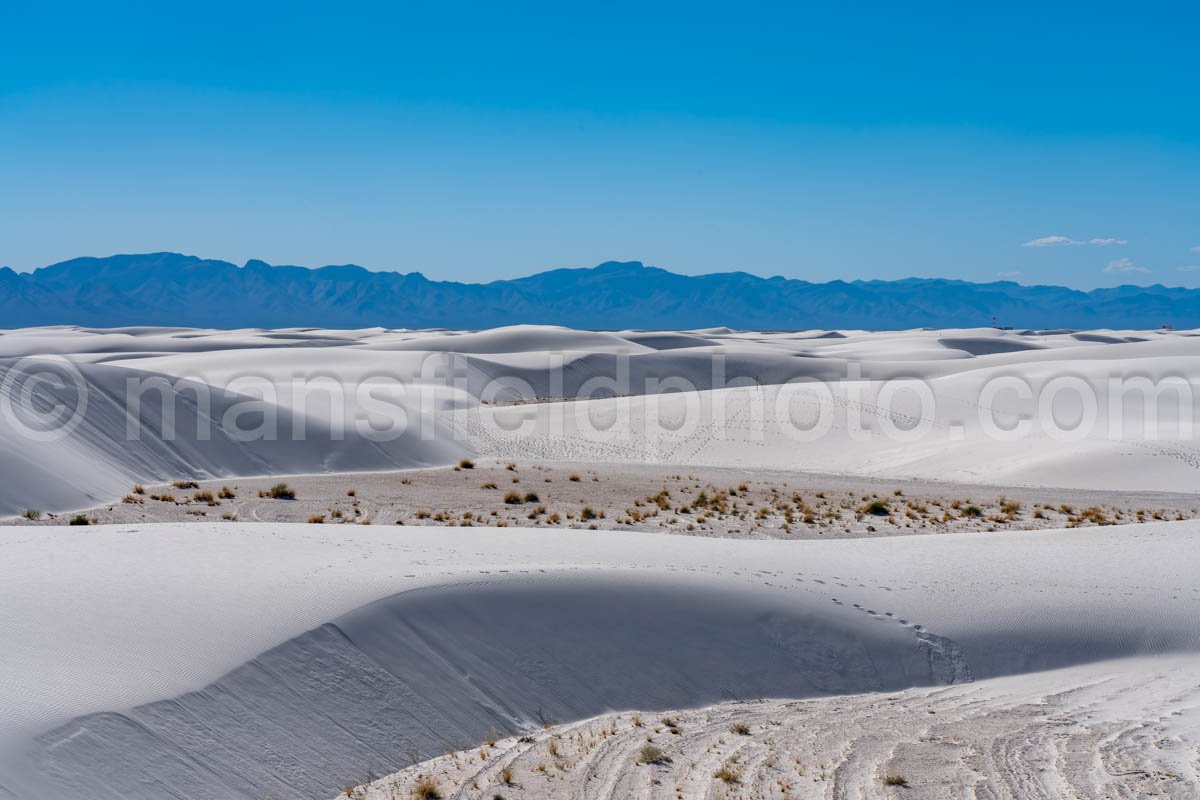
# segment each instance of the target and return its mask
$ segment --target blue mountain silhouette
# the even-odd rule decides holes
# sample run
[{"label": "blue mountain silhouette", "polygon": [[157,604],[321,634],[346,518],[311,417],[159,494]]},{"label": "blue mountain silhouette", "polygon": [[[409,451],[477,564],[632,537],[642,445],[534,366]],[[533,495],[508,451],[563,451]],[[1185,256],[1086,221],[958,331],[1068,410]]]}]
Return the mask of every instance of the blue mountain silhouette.
[{"label": "blue mountain silhouette", "polygon": [[976,327],[998,324],[1023,328],[1156,328],[1167,322],[1177,327],[1200,327],[1200,289],[1128,286],[1084,291],[1054,286],[1025,286],[1007,281],[980,284],[956,280],[930,279],[813,282],[737,272],[687,276],[633,262],[608,262],[589,268],[552,270],[517,279],[478,284],[431,280],[419,273],[376,272],[352,265],[311,268],[269,265],[255,259],[241,266],[171,252],[74,259],[27,273],[0,268],[0,326],[76,325],[98,327],[153,325],[212,327],[425,327],[482,328],[521,323],[551,324],[594,329],[683,329],[721,326],[749,329]]}]

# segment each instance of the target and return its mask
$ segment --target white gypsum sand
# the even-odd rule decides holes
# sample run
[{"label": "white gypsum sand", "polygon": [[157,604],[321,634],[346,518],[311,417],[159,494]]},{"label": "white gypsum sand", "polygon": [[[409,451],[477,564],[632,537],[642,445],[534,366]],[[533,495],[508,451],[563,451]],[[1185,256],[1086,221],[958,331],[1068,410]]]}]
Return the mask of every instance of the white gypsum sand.
[{"label": "white gypsum sand", "polygon": [[[0,488],[0,514],[78,510],[117,499],[135,482],[448,465],[471,453],[502,458],[802,469],[830,473],[1018,485],[1190,492],[1200,456],[1191,439],[1193,405],[1185,385],[1200,373],[1200,341],[1189,332],[1049,332],[996,330],[807,333],[649,332],[593,333],[553,327],[520,326],[476,333],[441,331],[208,331],[150,328],[103,331],[67,328],[32,329],[0,333],[0,366],[8,376],[55,360],[71,369],[67,386],[50,394],[70,409],[80,386],[89,399],[70,435],[30,445],[11,413],[0,416],[0,467],[10,479]],[[0,399],[20,420],[30,401],[19,381],[4,380]],[[890,379],[921,379],[934,404],[927,415],[918,395]],[[584,402],[511,404],[512,399],[556,399],[607,394],[630,395]],[[1028,383],[1032,399],[994,382],[1012,378]],[[402,422],[403,435],[381,440],[370,432]],[[996,435],[1024,422],[1031,429],[1011,441]],[[1150,387],[1115,385],[1112,380],[1148,380]],[[1089,386],[1095,405],[1078,397],[1080,382]],[[1152,406],[1157,428],[1148,432],[1143,421]],[[274,433],[242,438],[262,425]],[[172,438],[161,435],[171,413]],[[985,386],[1000,387],[982,403]]]},{"label": "white gypsum sand", "polygon": [[1128,797],[1193,798],[1197,783],[1196,744],[1200,739],[1200,660],[1190,655],[1120,660],[942,688],[797,701],[740,701],[698,709],[615,713],[529,732],[429,760],[348,792],[360,800],[393,800],[417,796],[431,788],[443,797],[599,800],[620,798],[755,797],[815,800],[830,797],[910,798],[1005,797]]},{"label": "white gypsum sand", "polygon": [[[405,766],[515,734],[501,749],[524,778],[499,790],[492,767],[433,760],[369,791],[408,794],[423,775],[462,797],[720,796],[720,791],[879,797],[889,770],[900,768],[915,797],[956,785],[1018,796],[1196,794],[1192,667],[1200,646],[1200,521],[1148,522],[1137,506],[1158,496],[1175,516],[1188,516],[1200,455],[1192,440],[1190,383],[1200,376],[1200,341],[1189,331],[601,332],[524,325],[492,331],[86,329],[54,328],[0,332],[0,516],[52,511],[54,525],[0,528],[0,798],[324,798]],[[670,513],[714,470],[787,476],[805,469],[865,505],[884,480],[953,499],[956,485],[1025,487],[1024,502],[1094,504],[1099,514],[1044,509],[1043,530],[921,534],[909,511],[891,530],[918,535],[878,538],[849,517],[841,534],[871,538],[743,541],[764,534],[727,512],[720,538],[684,538],[643,531],[485,526],[491,514],[481,505],[469,528],[295,524],[270,518],[276,499],[245,505],[260,523],[112,519],[117,525],[61,527],[65,515],[117,502],[134,486],[193,479],[264,489],[285,475],[323,499],[316,513],[354,512],[343,482],[351,472],[379,474],[385,496],[400,470],[450,466],[478,458],[498,491],[538,492],[533,464],[621,477],[631,489],[645,475],[645,498],[660,490],[662,470],[678,470]],[[663,747],[672,765],[634,766],[632,712],[679,714],[685,737]],[[615,726],[610,742],[537,769],[547,738],[582,726]],[[23,427],[58,408],[80,412],[69,428],[31,439]],[[751,496],[765,527],[787,519],[765,484]],[[64,380],[29,393],[19,378],[50,364]],[[713,777],[736,753],[745,750],[736,784]],[[570,480],[558,502],[583,507],[588,492]],[[524,465],[514,487],[499,485],[508,460]],[[991,496],[979,510],[1005,524],[1003,502]],[[745,713],[751,734],[717,730]],[[812,774],[812,758],[830,780],[781,786]],[[402,420],[401,435],[380,439],[374,432]],[[1054,529],[1120,518],[1124,526]],[[767,726],[790,732],[760,746]],[[180,513],[218,511],[198,500]]]},{"label": "white gypsum sand", "polygon": [[556,720],[579,719],[612,709],[699,706],[736,697],[801,697],[954,683],[1152,653],[1194,652],[1200,643],[1200,562],[1195,557],[1196,523],[1182,522],[1067,531],[788,542],[699,539],[617,532],[195,524],[129,527],[11,529],[4,537],[0,706],[7,744],[5,787],[53,776],[44,796],[83,791],[96,797],[138,797],[146,781],[179,780],[196,796],[320,796],[375,770],[477,743],[492,726],[504,733],[535,725],[539,712]]}]

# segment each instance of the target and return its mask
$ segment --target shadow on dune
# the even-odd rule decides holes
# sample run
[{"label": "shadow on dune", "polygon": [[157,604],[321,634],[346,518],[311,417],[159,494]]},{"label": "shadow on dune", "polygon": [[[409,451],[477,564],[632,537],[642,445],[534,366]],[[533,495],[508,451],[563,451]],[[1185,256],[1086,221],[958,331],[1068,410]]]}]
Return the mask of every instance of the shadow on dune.
[{"label": "shadow on dune", "polygon": [[[0,358],[0,400],[10,412],[0,417],[0,516],[11,516],[30,508],[53,511],[91,507],[104,498],[120,497],[135,483],[194,478],[321,473],[333,471],[379,470],[450,464],[469,452],[448,434],[432,441],[422,437],[417,407],[402,409],[412,423],[401,435],[387,439],[365,435],[351,423],[335,429],[321,406],[305,415],[274,399],[235,393],[187,379],[104,364],[75,364],[56,378],[61,385],[40,383],[33,401],[7,376],[18,362]],[[31,424],[56,405],[76,420],[58,435],[35,438],[22,426],[27,416]]]},{"label": "shadow on dune", "polygon": [[342,788],[452,750],[475,746],[490,734],[505,735],[621,709],[669,709],[767,697],[801,698],[957,683],[973,678],[1047,669],[1176,647],[1179,642],[1147,639],[1134,630],[1072,630],[1051,624],[1029,631],[979,629],[963,645],[914,626],[865,614],[819,597],[798,598],[765,588],[735,589],[710,576],[704,581],[625,574],[585,577],[544,574],[532,579],[513,577],[415,590],[380,600],[282,644],[199,691],[122,712],[84,716],[38,738],[27,762],[9,766],[9,775],[23,778],[17,798],[115,800],[149,798],[318,798],[335,796]]},{"label": "shadow on dune", "polygon": [[199,691],[119,713],[103,713],[80,718],[39,738],[34,753],[37,788],[18,797],[137,800],[168,795],[180,798],[331,798],[346,785],[446,751],[475,745],[491,732],[506,734],[622,708],[664,709],[770,696],[806,697],[934,684],[955,676],[954,654],[924,645],[912,630],[868,620],[834,606],[791,607],[777,595],[669,579],[620,578],[588,579],[543,576],[533,581],[513,579],[419,590],[384,599],[278,646]]},{"label": "shadow on dune", "polygon": [[946,348],[965,352],[972,356],[980,356],[1047,349],[1043,346],[1035,343],[1025,342],[1010,338],[960,337],[956,338],[938,338],[938,343]]}]

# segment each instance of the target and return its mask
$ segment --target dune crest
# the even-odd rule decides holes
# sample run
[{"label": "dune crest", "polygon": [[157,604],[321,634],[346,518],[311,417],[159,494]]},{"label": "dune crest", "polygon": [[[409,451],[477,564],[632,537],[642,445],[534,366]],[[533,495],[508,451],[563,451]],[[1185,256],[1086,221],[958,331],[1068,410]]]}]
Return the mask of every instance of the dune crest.
[{"label": "dune crest", "polygon": [[[89,797],[150,798],[143,787],[170,781],[184,797],[328,797],[371,767],[379,773],[478,742],[493,726],[501,735],[623,708],[664,709],[759,697],[804,697],[956,684],[1141,655],[1200,651],[1198,560],[1178,557],[1195,541],[1196,522],[1019,534],[961,534],[881,540],[797,541],[687,540],[653,534],[616,532],[196,524],[38,529],[36,535],[3,542],[0,637],[5,643],[0,725],[6,752],[25,757],[0,763],[0,786],[37,782],[41,797],[75,797],[87,781]],[[38,574],[32,567],[59,553],[59,569]],[[1044,586],[1040,593],[1012,591],[1014,586]]]}]

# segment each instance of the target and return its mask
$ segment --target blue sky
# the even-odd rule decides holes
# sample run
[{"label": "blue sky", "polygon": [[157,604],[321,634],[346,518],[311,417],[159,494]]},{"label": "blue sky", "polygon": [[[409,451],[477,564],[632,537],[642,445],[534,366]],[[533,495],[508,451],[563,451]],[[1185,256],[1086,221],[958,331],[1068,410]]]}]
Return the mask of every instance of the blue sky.
[{"label": "blue sky", "polygon": [[778,4],[358,3],[50,4],[10,0],[0,5],[0,264],[27,269],[75,256],[168,249],[230,260],[314,265],[351,262],[457,280],[485,280],[612,259],[638,259],[687,274],[737,269],[813,280],[931,276],[1095,286],[1136,283],[1200,286],[1200,11],[1183,4],[841,4],[836,8]]}]

